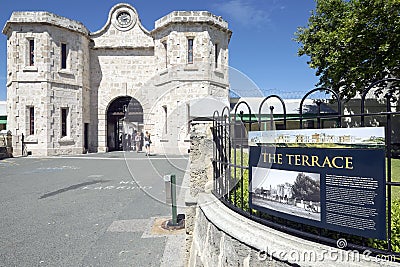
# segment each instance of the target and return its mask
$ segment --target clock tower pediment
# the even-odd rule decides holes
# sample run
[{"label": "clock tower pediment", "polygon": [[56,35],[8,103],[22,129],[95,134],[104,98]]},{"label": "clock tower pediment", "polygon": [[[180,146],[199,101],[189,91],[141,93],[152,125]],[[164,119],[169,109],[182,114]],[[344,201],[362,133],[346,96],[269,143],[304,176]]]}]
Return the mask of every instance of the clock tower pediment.
[{"label": "clock tower pediment", "polygon": [[139,19],[138,14],[134,7],[128,4],[117,4],[109,12],[107,23],[99,31],[91,33],[90,35],[93,41],[93,48],[119,48],[124,47],[128,48],[141,47],[154,47],[154,41],[149,32],[142,25]]}]

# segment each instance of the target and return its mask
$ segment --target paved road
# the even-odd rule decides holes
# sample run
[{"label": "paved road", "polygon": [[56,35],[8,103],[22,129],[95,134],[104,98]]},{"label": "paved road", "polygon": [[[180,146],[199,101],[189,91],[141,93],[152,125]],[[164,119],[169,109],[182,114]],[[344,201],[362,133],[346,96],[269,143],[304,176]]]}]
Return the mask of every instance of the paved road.
[{"label": "paved road", "polygon": [[170,217],[171,207],[164,203],[165,197],[163,175],[173,173],[177,175],[178,184],[182,183],[187,163],[187,158],[154,156],[149,157],[132,152],[125,158],[123,151],[114,153],[86,155],[73,157],[34,158],[30,157],[0,160],[0,266],[178,266],[183,265],[182,252],[185,234],[181,233],[163,231],[158,225]]}]

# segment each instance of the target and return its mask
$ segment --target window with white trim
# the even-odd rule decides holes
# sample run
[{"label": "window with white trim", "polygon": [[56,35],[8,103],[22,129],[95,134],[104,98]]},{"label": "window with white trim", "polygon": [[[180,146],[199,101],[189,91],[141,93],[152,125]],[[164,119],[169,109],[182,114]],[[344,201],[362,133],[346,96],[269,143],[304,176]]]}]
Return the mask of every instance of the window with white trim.
[{"label": "window with white trim", "polygon": [[35,133],[35,111],[33,106],[29,106],[28,109],[28,125],[29,123],[28,135],[34,135]]},{"label": "window with white trim", "polygon": [[168,119],[167,107],[165,104],[163,107],[162,105],[164,112],[164,134],[167,134],[168,132],[168,123],[167,125]]},{"label": "window with white trim", "polygon": [[65,43],[61,43],[61,69],[67,69],[67,44]]},{"label": "window with white trim", "polygon": [[61,108],[61,137],[64,137],[69,136],[70,125],[69,124],[69,108]]},{"label": "window with white trim", "polygon": [[30,66],[34,66],[35,60],[35,44],[34,39],[28,39],[28,65]]},{"label": "window with white trim", "polygon": [[215,61],[215,68],[218,68],[219,52],[218,44],[217,43],[215,44],[214,45]]},{"label": "window with white trim", "polygon": [[190,118],[191,114],[190,116],[190,103],[187,103],[186,106],[186,112],[187,128],[187,134],[191,133],[190,132],[190,122],[191,124]]},{"label": "window with white trim", "polygon": [[162,43],[164,48],[165,58],[165,68],[168,68],[168,62],[169,64],[168,59],[168,48],[167,43],[166,41]]},{"label": "window with white trim", "polygon": [[188,38],[187,47],[188,48],[187,53],[187,60],[188,64],[193,64],[193,49],[194,39],[192,38]]}]

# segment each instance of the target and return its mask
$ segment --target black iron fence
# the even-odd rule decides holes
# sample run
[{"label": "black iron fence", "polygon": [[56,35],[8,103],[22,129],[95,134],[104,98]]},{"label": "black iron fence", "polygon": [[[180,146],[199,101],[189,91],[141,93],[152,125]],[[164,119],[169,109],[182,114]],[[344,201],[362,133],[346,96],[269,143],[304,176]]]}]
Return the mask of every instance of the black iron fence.
[{"label": "black iron fence", "polygon": [[[309,91],[298,103],[298,108],[295,113],[287,108],[286,101],[277,95],[271,95],[262,100],[257,108],[244,101],[237,103],[232,111],[227,106],[221,112],[215,111],[213,117],[213,126],[214,152],[213,156],[214,178],[214,194],[226,205],[240,214],[260,223],[285,232],[310,240],[337,247],[337,240],[345,238],[347,242],[347,248],[362,251],[368,250],[376,254],[383,254],[400,256],[400,122],[400,106],[399,93],[400,79],[386,79],[377,82],[368,87],[361,95],[350,100],[342,100],[336,92],[327,88],[319,88]],[[314,129],[337,128],[372,127],[385,126],[386,180],[386,206],[387,230],[386,241],[378,240],[346,234],[299,223],[249,208],[249,192],[248,131],[301,129],[310,128]],[[273,105],[267,104],[273,101]]]}]

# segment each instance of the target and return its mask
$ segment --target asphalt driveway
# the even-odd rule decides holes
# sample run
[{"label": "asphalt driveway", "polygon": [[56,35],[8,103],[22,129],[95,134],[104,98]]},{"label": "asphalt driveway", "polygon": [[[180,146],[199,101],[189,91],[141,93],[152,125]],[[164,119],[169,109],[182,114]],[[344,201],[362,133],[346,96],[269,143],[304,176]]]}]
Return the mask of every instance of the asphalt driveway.
[{"label": "asphalt driveway", "polygon": [[184,232],[164,232],[156,227],[158,222],[168,219],[171,213],[170,205],[165,204],[165,190],[163,174],[177,174],[177,184],[181,184],[184,177],[188,158],[181,156],[151,156],[146,158],[144,154],[116,152],[114,153],[85,155],[73,157],[33,158],[31,157],[0,160],[0,266],[160,266],[183,265],[183,254]]}]

